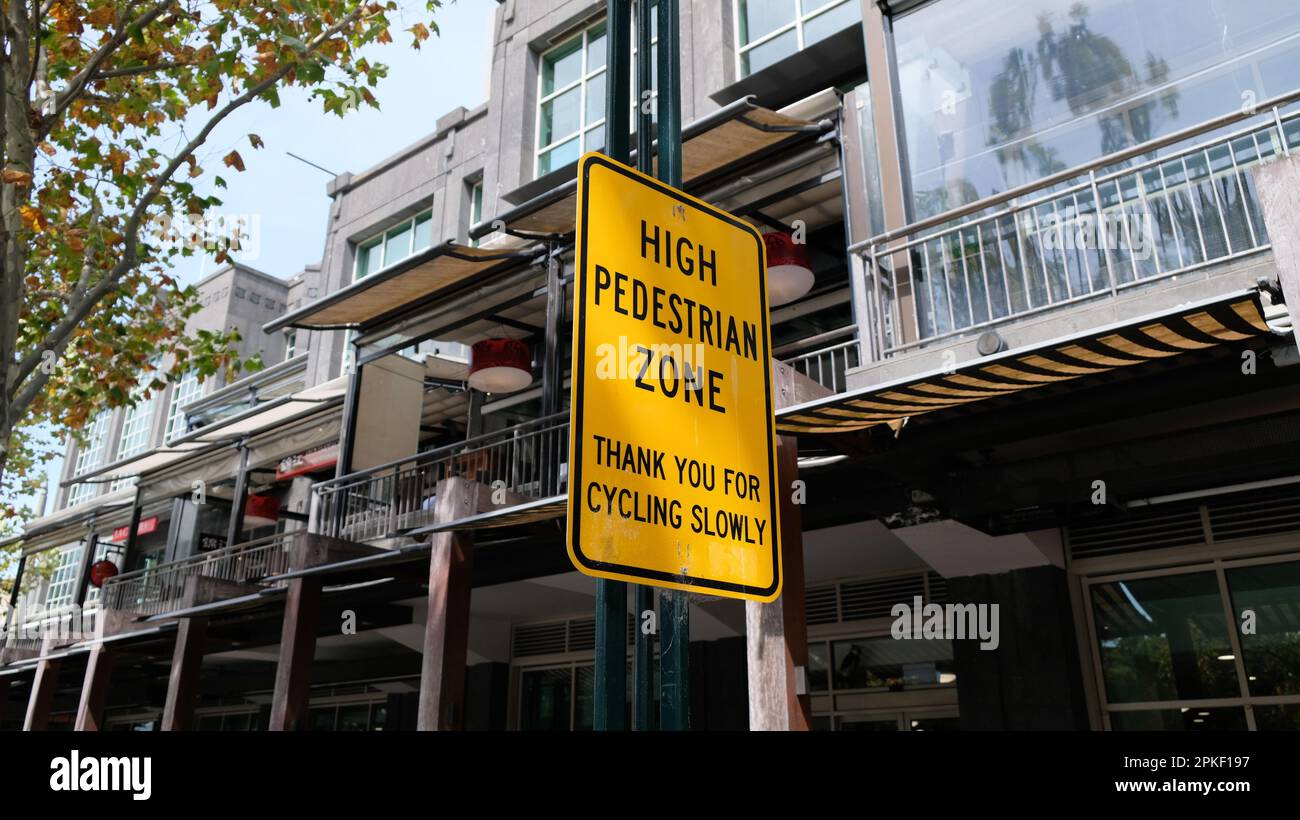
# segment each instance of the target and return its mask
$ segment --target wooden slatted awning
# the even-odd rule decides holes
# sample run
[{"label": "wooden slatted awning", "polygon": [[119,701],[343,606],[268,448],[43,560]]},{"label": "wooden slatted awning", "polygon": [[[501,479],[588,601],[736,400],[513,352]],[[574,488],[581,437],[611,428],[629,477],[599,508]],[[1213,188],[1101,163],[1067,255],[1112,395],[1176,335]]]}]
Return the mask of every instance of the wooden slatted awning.
[{"label": "wooden slatted awning", "polygon": [[[686,189],[708,178],[723,174],[728,168],[752,163],[768,151],[784,147],[783,143],[818,134],[833,127],[829,121],[814,122],[761,107],[749,96],[736,101],[700,119],[683,129],[682,138],[683,181]],[[576,218],[576,164],[567,180],[503,213],[472,227],[470,237],[480,238],[499,229],[503,225],[506,233],[527,238],[563,237],[573,232]]]},{"label": "wooden slatted awning", "polygon": [[787,408],[777,413],[777,430],[783,434],[840,433],[901,421],[909,417],[1014,394],[1120,368],[1271,334],[1257,290],[1251,290],[1179,308],[1173,312],[1122,323],[1027,349],[1022,348],[972,362],[948,372],[939,371],[853,391]]},{"label": "wooden slatted awning", "polygon": [[362,279],[349,286],[267,323],[263,328],[268,333],[287,327],[321,330],[340,329],[365,329],[381,323],[394,315],[418,306],[438,294],[446,292],[480,277],[501,272],[531,263],[542,255],[542,249],[520,249],[504,250],[473,247],[448,241],[415,255],[392,267]]}]

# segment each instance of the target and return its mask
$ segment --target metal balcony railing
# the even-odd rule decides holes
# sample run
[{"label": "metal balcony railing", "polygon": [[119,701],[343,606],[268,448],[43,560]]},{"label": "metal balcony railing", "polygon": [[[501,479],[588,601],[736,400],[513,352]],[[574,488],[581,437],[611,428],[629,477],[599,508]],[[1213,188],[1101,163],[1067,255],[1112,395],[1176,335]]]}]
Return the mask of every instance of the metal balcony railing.
[{"label": "metal balcony railing", "polygon": [[860,347],[856,337],[857,329],[853,325],[825,333],[786,346],[777,352],[780,359],[799,373],[815,381],[835,393],[846,390],[846,371],[860,365]]},{"label": "metal balcony railing", "polygon": [[361,542],[395,537],[433,523],[437,489],[440,481],[454,477],[471,478],[520,501],[544,499],[565,492],[567,477],[569,414],[565,412],[466,440],[315,485],[311,531],[337,538]]},{"label": "metal balcony railing", "polygon": [[105,608],[147,615],[157,615],[180,608],[187,578],[200,576],[238,583],[256,583],[267,577],[287,572],[289,568],[289,552],[295,538],[303,534],[304,530],[295,530],[185,558],[113,577],[104,582],[103,599]]},{"label": "metal balcony railing", "polygon": [[[1250,168],[1300,145],[1300,111],[1282,115],[1280,106],[1300,100],[1300,91],[1271,100],[1260,112],[1235,113],[1051,176],[1043,180],[913,224],[851,247],[865,258],[870,357],[877,360],[946,339],[1085,300],[1116,295],[1127,288],[1266,251],[1270,246]],[[1214,134],[1204,141],[1183,148],[1189,140]],[[1173,147],[1173,151],[1152,159],[1158,149]]]}]

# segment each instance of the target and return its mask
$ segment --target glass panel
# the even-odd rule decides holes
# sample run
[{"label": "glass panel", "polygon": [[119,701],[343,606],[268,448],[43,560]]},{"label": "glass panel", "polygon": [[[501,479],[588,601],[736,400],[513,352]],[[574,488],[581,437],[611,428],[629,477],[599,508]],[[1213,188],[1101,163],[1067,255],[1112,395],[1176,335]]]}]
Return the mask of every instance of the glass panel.
[{"label": "glass panel", "polygon": [[1237,677],[1215,574],[1204,572],[1099,584],[1092,586],[1091,597],[1108,699],[1111,703],[1228,697],[1239,694]]},{"label": "glass panel", "polygon": [[577,160],[580,154],[579,145],[580,139],[575,138],[543,153],[539,159],[539,174],[544,174]]},{"label": "glass panel", "polygon": [[1123,731],[1244,731],[1248,728],[1243,708],[1230,708],[1149,710],[1129,712],[1111,712],[1110,716],[1112,729]]},{"label": "glass panel", "polygon": [[[804,48],[861,21],[861,4],[855,0],[849,0],[806,21],[804,25]],[[820,0],[804,0],[804,7],[814,7],[822,4]]]},{"label": "glass panel", "polygon": [[602,22],[587,32],[587,61],[586,70],[588,74],[606,65],[607,54],[606,27]]},{"label": "glass panel", "polygon": [[416,217],[414,231],[414,235],[412,252],[418,252],[428,248],[432,242],[432,220],[431,213],[426,213]]},{"label": "glass panel", "polygon": [[740,45],[745,45],[793,22],[795,18],[795,3],[790,0],[740,0],[738,9],[740,24]]},{"label": "glass panel", "polygon": [[376,239],[358,249],[357,254],[355,279],[359,280],[381,267],[383,251],[379,240]]},{"label": "glass panel", "polygon": [[535,670],[524,671],[521,676],[520,697],[520,729],[525,730],[544,730],[561,731],[570,729],[570,708],[572,692],[572,674],[569,668],[557,669]]},{"label": "glass panel", "polygon": [[199,718],[197,728],[200,731],[220,731],[222,727],[222,715],[207,715]]},{"label": "glass panel", "polygon": [[367,731],[369,726],[369,704],[358,704],[340,707],[338,711],[338,731]]},{"label": "glass panel", "polygon": [[1225,572],[1232,600],[1234,616],[1242,645],[1250,693],[1258,696],[1300,694],[1300,605],[1300,561],[1230,569]]},{"label": "glass panel", "polygon": [[[574,730],[581,731],[589,731],[593,729],[594,713],[594,685],[595,679],[594,666],[579,666],[576,670],[576,696],[574,712]],[[631,680],[630,672],[627,679]]]},{"label": "glass panel", "polygon": [[605,145],[605,128],[603,124],[586,132],[584,151],[602,150]]},{"label": "glass panel", "polygon": [[383,731],[386,723],[386,705],[380,704],[376,704],[371,706],[369,729],[371,731]]},{"label": "glass panel", "polygon": [[798,40],[796,30],[791,30],[774,38],[743,53],[741,57],[741,71],[743,75],[749,75],[793,54],[798,50]]},{"label": "glass panel", "polygon": [[873,718],[849,716],[842,716],[837,719],[837,727],[839,731],[876,732],[894,732],[899,731],[898,718]]},{"label": "glass panel", "polygon": [[544,56],[542,72],[542,95],[546,96],[572,83],[580,78],[582,69],[582,37],[579,36]]},{"label": "glass panel", "polygon": [[832,655],[834,662],[834,687],[838,692],[849,689],[882,688],[899,691],[912,687],[953,683],[956,679],[952,669],[952,648],[949,640],[924,640],[908,641],[896,640],[891,637],[839,640],[832,644]]},{"label": "glass panel", "polygon": [[585,116],[583,122],[590,125],[604,118],[606,105],[606,81],[607,75],[604,71],[587,80],[586,87]]},{"label": "glass panel", "polygon": [[1284,705],[1262,706],[1254,706],[1256,727],[1257,731],[1300,731],[1300,704],[1286,704]]},{"label": "glass panel", "polygon": [[1000,0],[971,0],[961,3],[930,3],[894,21],[894,37],[908,161],[918,218],[931,215],[944,199],[950,207],[1039,179],[1045,175],[1240,109],[1247,91],[1258,101],[1289,91],[1300,68],[1300,6],[1290,0],[1246,0],[1230,4],[1215,0],[1039,0],[1030,14]]},{"label": "glass panel", "polygon": [[541,146],[548,146],[556,139],[565,137],[580,129],[580,116],[581,88],[576,87],[541,105],[541,127],[539,142]]},{"label": "glass panel", "polygon": [[251,722],[256,717],[255,713],[244,713],[240,714],[226,714],[222,720],[222,731],[249,731]]},{"label": "glass panel", "polygon": [[913,731],[958,731],[960,727],[960,720],[956,717],[919,717],[908,719],[909,729]]},{"label": "glass panel", "polygon": [[312,731],[334,731],[335,727],[335,717],[336,711],[334,707],[326,707],[313,709],[309,712],[309,720]]},{"label": "glass panel", "polygon": [[829,652],[827,644],[821,642],[808,645],[808,680],[809,690],[813,692],[824,692],[829,690]]},{"label": "glass panel", "polygon": [[411,223],[408,222],[386,234],[384,257],[384,267],[389,267],[410,255],[411,251],[412,228]]}]

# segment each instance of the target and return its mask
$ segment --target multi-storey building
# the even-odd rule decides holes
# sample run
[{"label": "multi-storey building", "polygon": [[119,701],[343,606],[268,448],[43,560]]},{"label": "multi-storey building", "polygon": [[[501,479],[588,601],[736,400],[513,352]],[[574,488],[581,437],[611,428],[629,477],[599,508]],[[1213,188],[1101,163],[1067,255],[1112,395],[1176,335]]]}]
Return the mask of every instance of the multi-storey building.
[{"label": "multi-storey building", "polygon": [[[1285,302],[1297,298],[1293,150],[1300,145],[1300,12],[1280,0],[1123,0],[930,0],[680,0],[684,188],[766,230],[805,234],[813,279],[772,306],[779,434],[807,490],[786,548],[781,618],[759,618],[739,602],[699,597],[691,603],[692,726],[857,729],[1031,728],[1300,729],[1300,575],[1296,347]],[[126,547],[126,573],[104,584],[106,638],[22,658],[1,671],[28,724],[176,728],[590,728],[593,711],[594,581],[573,571],[564,547],[575,160],[604,144],[605,3],[505,0],[496,11],[489,101],[442,117],[434,134],[365,172],[334,179],[323,260],[295,283],[294,308],[264,327],[310,341],[299,380],[278,398],[215,420],[174,452],[105,472],[213,516],[176,477],[210,460],[226,541],[141,566],[141,535]],[[891,633],[895,604],[998,605],[997,648],[962,639],[897,640]],[[532,383],[510,393],[485,394],[467,387],[464,346],[505,337],[529,345]]]}]

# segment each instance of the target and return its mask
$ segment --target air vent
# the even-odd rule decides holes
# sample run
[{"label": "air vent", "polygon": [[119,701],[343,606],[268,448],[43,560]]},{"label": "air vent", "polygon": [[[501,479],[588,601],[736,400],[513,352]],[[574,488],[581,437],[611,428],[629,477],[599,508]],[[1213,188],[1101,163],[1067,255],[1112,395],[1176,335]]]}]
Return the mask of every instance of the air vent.
[{"label": "air vent", "polygon": [[1216,541],[1263,536],[1300,530],[1300,487],[1287,487],[1275,490],[1249,493],[1207,500],[1206,505],[1212,533]]},{"label": "air vent", "polygon": [[1203,543],[1206,539],[1199,506],[1159,506],[1147,509],[1113,513],[1101,518],[1071,526],[1068,531],[1071,554],[1074,559],[1126,554],[1152,549],[1175,547]]},{"label": "air vent", "polygon": [[595,644],[595,619],[582,619],[568,621],[568,630],[569,640],[568,651],[585,651],[594,650]]},{"label": "air vent", "polygon": [[926,601],[942,602],[947,596],[947,582],[935,572],[855,580],[807,588],[805,595],[806,618],[809,625],[829,624],[885,617],[890,617],[892,608],[899,603],[911,604],[916,596],[920,596]]},{"label": "air vent", "polygon": [[512,653],[515,657],[522,657],[565,652],[567,643],[568,623],[563,621],[540,624],[520,625],[513,628]]}]

